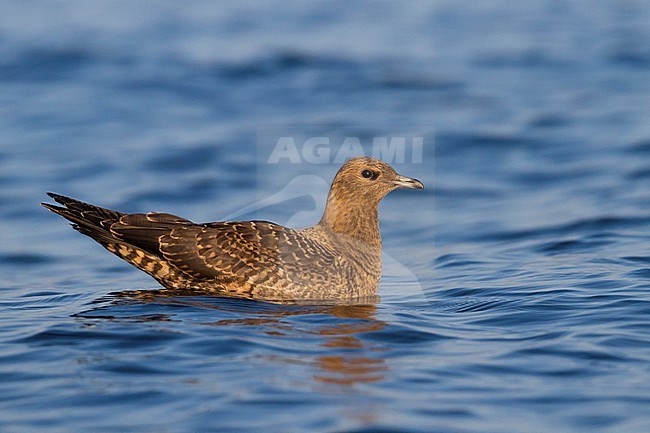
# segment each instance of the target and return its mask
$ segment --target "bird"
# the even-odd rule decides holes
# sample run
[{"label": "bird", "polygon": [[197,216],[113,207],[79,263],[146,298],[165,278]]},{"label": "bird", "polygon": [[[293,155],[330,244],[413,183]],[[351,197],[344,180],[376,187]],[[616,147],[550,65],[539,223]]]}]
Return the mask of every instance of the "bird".
[{"label": "bird", "polygon": [[166,289],[190,293],[208,293],[217,296],[252,299],[271,302],[322,301],[343,301],[376,297],[382,272],[382,241],[379,225],[378,206],[385,195],[398,188],[423,189],[424,185],[419,180],[398,174],[389,164],[371,157],[355,157],[346,161],[336,173],[327,196],[325,209],[319,222],[307,228],[293,229],[264,220],[198,223],[167,213],[125,213],[104,208],[55,193],[46,193],[59,205],[40,203],[44,207],[68,220],[74,229],[101,244],[105,249],[151,276]]}]

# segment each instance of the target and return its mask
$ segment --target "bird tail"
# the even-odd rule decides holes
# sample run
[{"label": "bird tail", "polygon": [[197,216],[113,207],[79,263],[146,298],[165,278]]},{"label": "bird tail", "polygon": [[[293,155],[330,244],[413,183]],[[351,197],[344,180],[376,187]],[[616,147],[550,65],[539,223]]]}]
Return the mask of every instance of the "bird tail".
[{"label": "bird tail", "polygon": [[90,237],[105,246],[109,243],[121,243],[110,231],[110,226],[121,218],[124,214],[119,212],[103,208],[80,201],[64,196],[53,193],[46,193],[58,203],[63,205],[63,207],[47,203],[40,203],[47,209],[65,218],[70,221],[73,228],[81,233]]},{"label": "bird tail", "polygon": [[[114,224],[131,219],[142,219],[140,214],[129,215],[83,202],[64,196],[52,193],[47,194],[63,207],[47,203],[41,203],[45,208],[69,220],[73,228],[81,233],[90,237],[102,245],[110,252],[150,275],[166,287],[174,287],[174,283],[182,284],[185,278],[173,268],[162,258],[153,252],[140,245],[136,246],[112,232],[111,228]],[[165,214],[159,214],[159,218],[174,218],[174,221],[182,221],[177,217]],[[134,228],[127,225],[122,228],[126,230]]]}]

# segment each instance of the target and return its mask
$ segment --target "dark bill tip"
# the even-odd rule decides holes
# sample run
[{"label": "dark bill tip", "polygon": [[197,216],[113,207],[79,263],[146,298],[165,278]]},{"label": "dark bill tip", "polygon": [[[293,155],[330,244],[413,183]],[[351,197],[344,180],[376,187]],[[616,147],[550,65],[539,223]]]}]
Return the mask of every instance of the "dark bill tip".
[{"label": "dark bill tip", "polygon": [[424,189],[424,185],[420,181],[416,179],[403,176],[400,176],[397,180],[393,181],[393,184],[401,188]]}]

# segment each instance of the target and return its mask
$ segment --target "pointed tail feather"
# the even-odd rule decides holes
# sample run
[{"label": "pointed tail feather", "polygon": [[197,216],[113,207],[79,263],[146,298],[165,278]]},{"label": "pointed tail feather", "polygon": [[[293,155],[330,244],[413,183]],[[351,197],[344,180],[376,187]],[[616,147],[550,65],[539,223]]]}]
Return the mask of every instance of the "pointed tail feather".
[{"label": "pointed tail feather", "polygon": [[40,203],[43,207],[65,218],[72,223],[73,228],[81,233],[90,237],[102,244],[120,242],[110,231],[110,226],[121,218],[125,214],[89,204],[64,196],[52,193],[47,194],[57,202],[65,206],[64,207],[46,203]]},{"label": "pointed tail feather", "polygon": [[47,209],[65,218],[71,222],[73,228],[81,233],[90,237],[102,245],[109,251],[141,270],[150,275],[166,287],[181,284],[185,277],[181,275],[159,256],[158,236],[170,230],[169,225],[180,224],[191,224],[189,221],[169,214],[133,214],[129,215],[82,202],[71,198],[52,193],[47,194],[63,207],[47,203],[40,203]]},{"label": "pointed tail feather", "polygon": [[90,237],[105,246],[110,243],[132,246],[158,256],[160,252],[159,238],[179,225],[192,225],[190,221],[173,215],[162,213],[134,214],[127,214],[103,208],[64,196],[52,193],[47,193],[57,202],[64,205],[63,207],[47,203],[40,203],[47,209],[65,218],[72,223],[73,228],[81,233]]},{"label": "pointed tail feather", "polygon": [[[47,194],[51,197],[58,203],[64,205],[67,212],[77,217],[81,217],[82,219],[94,222],[98,224],[104,221],[108,221],[115,222],[121,218],[124,214],[120,212],[115,211],[97,206],[64,196],[49,192]],[[43,206],[57,213],[55,209],[64,209],[60,207],[51,205],[46,203],[42,203]]]}]

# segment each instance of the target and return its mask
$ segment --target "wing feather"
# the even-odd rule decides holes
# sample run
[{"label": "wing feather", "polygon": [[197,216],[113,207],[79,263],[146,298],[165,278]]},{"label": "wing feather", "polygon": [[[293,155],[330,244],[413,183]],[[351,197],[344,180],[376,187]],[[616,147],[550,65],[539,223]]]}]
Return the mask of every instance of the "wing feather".
[{"label": "wing feather", "polygon": [[202,279],[213,279],[224,282],[236,282],[242,284],[247,282],[264,283],[263,279],[275,278],[283,274],[298,278],[302,275],[312,275],[321,269],[323,273],[327,273],[327,267],[334,263],[335,257],[333,252],[297,231],[268,222],[258,221],[245,222],[223,222],[186,226],[174,229],[160,237],[160,249],[163,256],[169,263],[195,278]]}]

